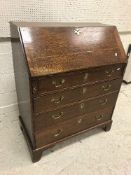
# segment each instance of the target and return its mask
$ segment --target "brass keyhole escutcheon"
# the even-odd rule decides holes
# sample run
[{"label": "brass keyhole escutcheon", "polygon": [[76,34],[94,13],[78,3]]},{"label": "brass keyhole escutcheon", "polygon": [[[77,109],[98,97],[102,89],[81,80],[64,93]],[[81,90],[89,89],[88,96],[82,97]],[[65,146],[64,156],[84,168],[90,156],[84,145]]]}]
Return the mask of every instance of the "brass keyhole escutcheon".
[{"label": "brass keyhole escutcheon", "polygon": [[63,80],[60,80],[60,82],[52,81],[52,84],[57,88],[61,87],[65,82],[65,79],[61,79]]},{"label": "brass keyhole escutcheon", "polygon": [[84,95],[87,91],[87,88],[85,86],[82,90],[82,92]]},{"label": "brass keyhole escutcheon", "polygon": [[87,73],[85,73],[84,76],[83,80],[85,81],[89,80],[88,79],[89,74]]},{"label": "brass keyhole escutcheon", "polygon": [[54,114],[53,113],[52,118],[56,120],[61,118],[65,115],[63,114],[65,113],[61,112],[57,114]]},{"label": "brass keyhole escutcheon", "polygon": [[81,109],[84,109],[84,105],[85,107],[84,103],[81,103],[80,106]]},{"label": "brass keyhole escutcheon", "polygon": [[64,98],[64,96],[59,96],[61,97],[54,97],[51,99],[51,103],[52,102],[56,104],[58,104],[62,102]]},{"label": "brass keyhole escutcheon", "polygon": [[75,28],[77,29],[74,29],[74,33],[77,35],[80,35],[81,32],[79,28]]}]

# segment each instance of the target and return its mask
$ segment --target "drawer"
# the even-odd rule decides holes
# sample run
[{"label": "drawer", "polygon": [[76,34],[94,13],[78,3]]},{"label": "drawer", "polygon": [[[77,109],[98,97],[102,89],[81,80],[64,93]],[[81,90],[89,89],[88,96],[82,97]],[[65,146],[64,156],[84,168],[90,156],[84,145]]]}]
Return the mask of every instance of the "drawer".
[{"label": "drawer", "polygon": [[34,104],[35,112],[37,113],[52,110],[67,104],[72,103],[83,100],[88,98],[93,97],[100,95],[104,95],[104,94],[118,90],[119,90],[122,80],[123,79],[117,79],[115,80],[109,81],[101,83],[97,83],[92,85],[85,85],[81,87],[76,88],[58,92],[52,94],[48,94],[37,97],[34,100]]},{"label": "drawer", "polygon": [[86,101],[82,101],[78,103],[68,106],[52,111],[39,114],[34,116],[34,121],[35,129],[36,131],[41,130],[45,128],[49,127],[70,119],[88,113],[109,107],[114,106],[117,98],[118,93],[111,93],[111,94],[100,97],[94,98],[96,99],[91,99]]},{"label": "drawer", "polygon": [[60,140],[64,138],[72,135],[83,130],[85,130],[89,128],[97,125],[98,124],[102,123],[111,119],[111,115],[112,115],[113,108],[112,107],[110,108],[105,108],[105,109],[90,113],[86,114],[85,115],[74,118],[60,124],[58,124],[53,127],[51,127],[47,129],[40,132],[36,132],[35,134],[36,140],[36,145],[37,147],[41,147],[48,144],[59,141]]},{"label": "drawer", "polygon": [[123,73],[124,67],[122,64],[117,64],[119,65],[105,66],[98,68],[93,68],[88,70],[71,72],[69,73],[58,74],[45,76],[46,77],[36,78],[37,79],[32,81],[33,87],[33,96],[35,97],[39,95],[40,94],[46,93],[52,91],[57,91],[64,88],[69,88],[82,85],[83,84],[88,84],[97,82],[102,81],[115,79],[121,77]]}]

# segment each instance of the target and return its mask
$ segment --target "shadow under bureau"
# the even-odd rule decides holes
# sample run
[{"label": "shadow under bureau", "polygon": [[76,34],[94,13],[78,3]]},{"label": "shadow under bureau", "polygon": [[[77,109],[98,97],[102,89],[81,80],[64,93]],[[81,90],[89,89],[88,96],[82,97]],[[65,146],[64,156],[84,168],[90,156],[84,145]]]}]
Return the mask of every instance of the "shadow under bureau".
[{"label": "shadow under bureau", "polygon": [[19,119],[21,128],[23,132],[30,150],[33,163],[41,159],[42,151],[68,138],[97,127],[101,127],[106,131],[110,130],[112,122],[112,116],[122,81],[124,70],[127,63],[127,59],[121,42],[117,30],[115,26],[108,26],[100,24],[89,24],[83,23],[77,24],[69,23],[39,23],[17,22],[11,22],[11,36],[14,68],[20,115]]}]

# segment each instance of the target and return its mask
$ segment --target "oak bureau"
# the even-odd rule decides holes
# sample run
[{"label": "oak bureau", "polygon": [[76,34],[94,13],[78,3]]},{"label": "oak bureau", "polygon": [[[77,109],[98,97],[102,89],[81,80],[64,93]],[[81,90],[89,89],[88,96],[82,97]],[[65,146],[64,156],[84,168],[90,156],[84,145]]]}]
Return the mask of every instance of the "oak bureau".
[{"label": "oak bureau", "polygon": [[20,116],[20,125],[26,139],[32,157],[32,161],[35,162],[41,159],[42,151],[68,138],[97,127],[101,127],[106,131],[110,130],[112,122],[112,116],[122,81],[125,68],[127,63],[127,59],[117,30],[115,26],[110,26],[99,24],[77,23],[39,23],[17,22],[10,22],[14,67],[17,93],[18,97]]}]

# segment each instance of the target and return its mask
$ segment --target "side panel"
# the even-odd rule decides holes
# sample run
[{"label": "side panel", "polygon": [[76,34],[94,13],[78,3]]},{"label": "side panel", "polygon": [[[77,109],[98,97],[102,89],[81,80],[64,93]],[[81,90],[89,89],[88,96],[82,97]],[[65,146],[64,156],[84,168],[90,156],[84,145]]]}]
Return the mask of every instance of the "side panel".
[{"label": "side panel", "polygon": [[18,100],[19,109],[20,115],[22,119],[26,129],[28,135],[32,143],[32,147],[34,148],[35,147],[33,133],[32,113],[32,107],[31,94],[31,90],[30,81],[31,81],[29,73],[28,68],[25,57],[23,48],[22,47],[22,43],[21,43],[19,34],[18,29],[15,25],[11,24],[11,37],[12,47],[13,59],[15,78],[16,84],[16,88]]}]

